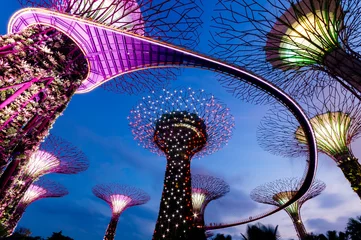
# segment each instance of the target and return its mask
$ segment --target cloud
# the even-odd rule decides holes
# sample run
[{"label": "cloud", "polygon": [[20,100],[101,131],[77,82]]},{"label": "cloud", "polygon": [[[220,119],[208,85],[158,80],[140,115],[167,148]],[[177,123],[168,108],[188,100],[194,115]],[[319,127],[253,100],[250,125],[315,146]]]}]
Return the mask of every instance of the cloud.
[{"label": "cloud", "polygon": [[317,218],[309,219],[305,222],[307,222],[307,225],[311,226],[310,231],[314,232],[315,233],[324,233],[328,231],[334,231],[332,230],[340,231],[344,231],[346,225],[348,220],[348,217],[340,217],[335,221],[329,221],[323,218]]}]

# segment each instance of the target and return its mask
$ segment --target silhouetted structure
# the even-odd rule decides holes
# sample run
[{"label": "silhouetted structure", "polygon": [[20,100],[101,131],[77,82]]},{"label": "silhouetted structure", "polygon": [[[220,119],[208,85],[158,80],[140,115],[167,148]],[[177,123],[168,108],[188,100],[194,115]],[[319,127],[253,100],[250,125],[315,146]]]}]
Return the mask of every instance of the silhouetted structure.
[{"label": "silhouetted structure", "polygon": [[77,147],[59,137],[53,135],[49,135],[45,142],[43,142],[39,150],[33,153],[26,165],[23,166],[21,171],[16,175],[12,177],[12,181],[9,181],[5,192],[1,195],[0,202],[0,214],[1,224],[6,226],[9,220],[12,216],[17,206],[32,183],[42,176],[51,173],[74,174],[84,171],[88,168],[89,164],[88,160],[84,153]]},{"label": "silhouetted structure", "polygon": [[27,208],[30,204],[40,199],[47,198],[63,197],[68,194],[67,189],[63,186],[53,181],[42,178],[31,185],[27,190],[19,203],[14,213],[9,220],[8,230],[9,234],[12,234]]},{"label": "silhouetted structure", "polygon": [[[353,95],[344,89],[337,87],[329,87],[310,98],[306,97],[299,100],[306,107],[311,123],[313,127],[318,145],[318,150],[333,159],[344,174],[345,178],[350,182],[352,188],[358,195],[361,199],[361,166],[357,159],[353,154],[351,148],[351,142],[355,140],[360,136],[361,130],[361,102]],[[272,113],[265,117],[261,122],[258,133],[258,139],[261,146],[272,153],[288,157],[295,157],[304,155],[307,151],[307,145],[304,140],[304,132],[298,125],[295,119],[284,108],[272,109]]]},{"label": "silhouetted structure", "polygon": [[214,177],[205,175],[196,174],[192,176],[192,202],[194,218],[195,223],[199,227],[204,227],[204,217],[205,209],[210,202],[217,199],[222,197],[230,191],[229,185],[223,180],[219,178]]},{"label": "silhouetted structure", "polygon": [[[284,204],[290,200],[298,190],[300,186],[300,179],[292,178],[287,178],[285,179],[281,179],[258,187],[251,192],[251,198],[255,201],[261,203],[268,204],[276,206],[280,206]],[[326,185],[322,181],[315,180],[312,185],[308,192],[300,199],[296,202],[290,205],[284,209],[291,218],[298,236],[301,240],[306,237],[307,233],[301,218],[300,211],[303,204],[307,201],[317,196],[325,189]]]},{"label": "silhouetted structure", "polygon": [[[292,92],[293,96],[308,94],[316,89],[315,86],[326,86],[335,81],[340,83],[351,92],[361,99],[361,80],[360,35],[361,15],[360,10],[361,4],[360,0],[281,0],[277,1],[269,0],[262,2],[255,0],[239,0],[225,1],[219,0],[217,15],[214,19],[214,25],[217,30],[212,41],[212,45],[217,56],[239,64],[260,74]],[[225,84],[233,84],[232,89],[238,85],[237,93],[241,96],[248,93],[236,82],[231,78],[223,79]]]},{"label": "silhouetted structure", "polygon": [[116,228],[121,214],[123,212],[130,207],[144,204],[149,201],[150,198],[148,194],[139,189],[128,186],[121,185],[117,184],[104,184],[100,185],[96,185],[92,190],[94,195],[108,203],[112,210],[112,216],[104,237],[104,240],[113,240],[115,236],[116,232]]},{"label": "silhouetted structure", "polygon": [[[154,240],[163,239],[205,239],[204,229],[197,229],[193,220],[192,197],[192,188],[190,166],[192,157],[210,154],[221,148],[230,138],[234,124],[234,120],[227,108],[212,96],[206,94],[202,91],[195,91],[189,88],[185,90],[164,91],[160,94],[153,94],[144,98],[131,112],[129,119],[134,137],[141,145],[153,152],[166,155],[167,165],[165,174],[164,185],[158,217],[153,237]],[[199,236],[195,236],[197,231],[202,231]]]}]

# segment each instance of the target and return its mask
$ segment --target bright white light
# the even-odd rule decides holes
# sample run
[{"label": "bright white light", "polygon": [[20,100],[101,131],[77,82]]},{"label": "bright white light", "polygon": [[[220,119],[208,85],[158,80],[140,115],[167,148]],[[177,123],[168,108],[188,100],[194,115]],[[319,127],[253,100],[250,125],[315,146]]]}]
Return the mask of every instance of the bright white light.
[{"label": "bright white light", "polygon": [[32,184],[25,193],[21,200],[20,204],[27,204],[31,203],[47,193],[47,190],[43,188],[36,185]]},{"label": "bright white light", "polygon": [[[296,191],[284,191],[286,192],[281,192],[273,196],[273,200],[280,204],[281,205],[283,205],[292,199],[292,197],[298,192]],[[298,201],[283,209],[289,213],[297,213],[299,209],[299,206]]]},{"label": "bright white light", "polygon": [[192,191],[192,203],[194,212],[201,212],[201,211],[206,199],[206,193],[201,189],[193,188]]},{"label": "bright white light", "polygon": [[110,197],[111,205],[112,203],[113,214],[120,214],[131,201],[132,200],[130,197],[123,195],[118,194],[116,195],[111,195]]},{"label": "bright white light", "polygon": [[[103,24],[118,28],[122,30],[129,31],[135,33],[139,35],[144,35],[144,21],[143,23],[141,12],[136,0],[101,0],[103,1],[76,0],[72,6],[72,10],[70,12],[76,15],[79,15]],[[134,26],[136,28],[133,30]]]},{"label": "bright white light", "polygon": [[60,160],[55,156],[50,153],[40,150],[39,150],[32,154],[32,155],[30,159],[25,168],[25,174],[33,177],[37,177],[54,169],[60,165]]},{"label": "bright white light", "polygon": [[[348,138],[348,133],[352,119],[346,114],[341,112],[329,112],[322,114],[318,115],[311,119],[310,121],[314,130],[317,143],[318,149],[328,155],[333,156],[343,153],[348,150],[349,139]],[[306,141],[303,129],[299,127],[296,132],[296,138],[300,143],[306,144]]]}]

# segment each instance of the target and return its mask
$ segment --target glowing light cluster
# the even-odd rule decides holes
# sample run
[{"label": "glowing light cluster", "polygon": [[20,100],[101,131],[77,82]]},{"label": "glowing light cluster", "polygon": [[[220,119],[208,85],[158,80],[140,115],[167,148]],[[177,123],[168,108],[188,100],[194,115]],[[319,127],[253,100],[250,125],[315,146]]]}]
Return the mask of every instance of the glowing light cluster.
[{"label": "glowing light cluster", "polygon": [[198,214],[203,218],[205,209],[209,202],[217,199],[222,197],[227,194],[230,190],[229,185],[223,180],[219,178],[211,176],[206,175],[194,174],[192,177],[192,197],[193,211]]},{"label": "glowing light cluster", "polygon": [[128,186],[116,184],[100,184],[102,185],[97,185],[93,187],[92,191],[95,196],[105,201],[111,207],[112,211],[112,216],[104,236],[104,240],[113,240],[115,236],[117,226],[119,218],[122,212],[126,209],[130,207],[144,204],[149,201],[150,198],[148,194],[139,189]]},{"label": "glowing light cluster", "polygon": [[341,27],[343,15],[340,6],[332,0],[320,1],[304,0],[293,4],[291,8],[282,15],[275,24],[273,28],[268,35],[266,47],[267,60],[275,67],[283,69],[288,69],[294,67],[298,67],[317,63],[321,64],[326,53],[334,50],[339,47],[338,38],[338,33]]},{"label": "glowing light cluster", "polygon": [[[300,187],[301,179],[293,178],[287,178],[274,181],[258,187],[251,192],[251,198],[255,201],[261,203],[268,204],[276,206],[280,206],[284,204],[290,200],[298,191]],[[308,192],[304,195],[297,201],[284,209],[288,214],[292,220],[298,236],[302,239],[308,235],[302,221],[300,214],[300,210],[303,204],[307,201],[317,196],[325,189],[326,185],[321,181],[315,180],[312,184]]]},{"label": "glowing light cluster", "polygon": [[189,88],[185,90],[175,90],[171,92],[165,90],[160,94],[154,93],[143,99],[131,112],[129,119],[134,137],[145,147],[156,153],[167,155],[167,165],[160,208],[153,239],[205,239],[205,232],[203,227],[197,228],[193,218],[197,218],[197,213],[193,212],[192,201],[192,190],[190,168],[190,161],[194,155],[200,156],[212,153],[220,148],[230,137],[234,124],[234,120],[225,106],[217,101],[213,96],[205,94],[203,90],[197,92]]},{"label": "glowing light cluster", "polygon": [[28,204],[38,199],[42,196],[46,194],[47,190],[42,187],[41,187],[37,185],[32,184],[29,188],[25,193],[20,203],[23,204]]},{"label": "glowing light cluster", "polygon": [[[206,143],[201,152],[197,153],[197,157],[213,153],[223,146],[223,144],[227,143],[234,127],[234,119],[227,108],[221,103],[216,100],[213,96],[205,94],[203,91],[195,91],[190,88],[186,90],[175,90],[171,92],[165,90],[160,94],[154,93],[144,98],[131,112],[129,119],[132,130],[135,140],[139,141],[142,146],[149,149],[153,152],[160,154],[164,154],[164,148],[159,146],[154,140],[156,135],[154,131],[155,125],[162,124],[161,128],[168,129],[172,126],[167,126],[167,122],[174,121],[173,127],[180,127],[180,130],[189,130],[184,134],[177,132],[175,137],[180,136],[179,142],[183,137],[184,141],[190,140],[194,133],[198,136],[206,137]],[[172,130],[170,130],[168,137],[172,136]],[[201,130],[203,124],[206,130]],[[164,144],[166,140],[171,141],[170,137],[169,139],[164,139]],[[177,122],[177,115],[184,115],[178,116],[179,122]],[[180,148],[180,145],[172,148]]]},{"label": "glowing light cluster", "polygon": [[116,184],[102,184],[100,185],[96,185],[92,190],[94,195],[108,203],[111,208],[114,215],[119,215],[121,212],[130,207],[144,204],[149,201],[150,198],[148,194],[139,189],[128,186]]},{"label": "glowing light cluster", "polygon": [[[349,115],[341,112],[328,112],[323,114],[317,115],[310,120],[315,133],[318,149],[328,155],[333,156],[337,156],[342,155],[349,152],[348,147],[351,140],[348,135],[352,120]],[[296,132],[296,136],[297,140],[301,143],[306,144],[304,132],[302,128],[298,128]]]},{"label": "glowing light cluster", "polygon": [[203,205],[204,204],[206,199],[206,195],[207,193],[202,189],[192,188],[192,201],[193,211],[198,214],[201,210]]},{"label": "glowing light cluster", "polygon": [[113,211],[113,214],[120,214],[127,206],[132,200],[130,197],[123,195],[117,194],[115,195],[111,195],[110,198],[111,203]]},{"label": "glowing light cluster", "polygon": [[25,174],[31,177],[35,178],[46,173],[54,171],[60,165],[60,161],[57,157],[50,153],[40,150],[38,150],[38,151],[32,154],[29,161],[25,167]]}]

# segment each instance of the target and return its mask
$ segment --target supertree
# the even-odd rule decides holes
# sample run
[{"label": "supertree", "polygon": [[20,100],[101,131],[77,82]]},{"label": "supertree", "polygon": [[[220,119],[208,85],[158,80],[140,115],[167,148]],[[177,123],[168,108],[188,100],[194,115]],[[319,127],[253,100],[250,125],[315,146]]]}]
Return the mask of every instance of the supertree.
[{"label": "supertree", "polygon": [[[337,86],[326,88],[311,97],[305,97],[299,100],[307,109],[308,114],[315,133],[318,149],[321,152],[327,155],[336,162],[337,166],[341,169],[345,177],[350,183],[352,188],[358,195],[361,199],[361,166],[351,149],[351,142],[358,138],[361,132],[361,103],[357,98],[346,90]],[[295,120],[284,108],[274,108],[271,114],[267,115],[261,122],[258,133],[259,144],[272,153],[288,157],[296,157],[304,155],[307,145],[304,140],[304,133]]]},{"label": "supertree", "polygon": [[40,199],[47,198],[53,198],[62,197],[68,194],[68,192],[66,188],[60,184],[50,180],[42,178],[30,185],[30,186],[26,191],[24,195],[18,205],[14,213],[9,221],[9,225],[7,227],[8,234],[12,234],[23,215],[29,205],[36,201]]},{"label": "supertree", "polygon": [[[357,0],[282,0],[278,1],[268,0],[262,2],[255,0],[230,0],[226,1],[220,0],[218,10],[219,14],[214,17],[214,26],[217,30],[212,41],[213,49],[217,56],[223,57],[265,76],[281,87],[290,91],[293,96],[306,94],[310,94],[315,90],[315,86],[326,86],[337,81],[361,99],[361,63],[360,46],[361,2]],[[233,88],[238,88],[235,94],[247,93],[241,85],[234,82],[232,78],[222,79],[226,85],[231,84]]]},{"label": "supertree", "polygon": [[195,237],[196,227],[193,221],[192,196],[192,188],[190,166],[191,160],[195,155],[202,156],[215,152],[228,142],[234,126],[234,120],[228,109],[214,97],[206,94],[203,90],[195,91],[189,88],[185,90],[164,91],[160,93],[154,93],[143,99],[131,112],[129,119],[134,137],[142,146],[153,152],[166,156],[167,162],[164,183],[158,218],[154,232],[153,239],[205,239],[205,234]]},{"label": "supertree", "polygon": [[[26,105],[33,110],[23,122],[17,123],[18,119],[14,119],[13,115],[21,116],[25,110],[17,105],[12,106],[16,111],[9,114],[0,114],[0,116],[10,116],[5,125],[0,131],[5,134],[0,137],[2,160],[14,159],[6,170],[0,180],[0,191],[7,191],[3,189],[13,172],[19,172],[31,153],[38,149],[40,140],[45,136],[58,115],[62,113],[74,92],[81,93],[88,92],[114,78],[127,75],[142,70],[171,67],[196,67],[230,75],[239,80],[252,85],[258,92],[268,94],[287,107],[296,117],[305,130],[310,150],[310,160],[307,165],[308,171],[300,191],[291,202],[296,200],[306,192],[312,181],[317,161],[317,154],[311,126],[302,110],[293,99],[277,87],[260,77],[238,66],[193,51],[180,46],[185,46],[189,48],[193,44],[180,44],[179,41],[192,42],[198,38],[198,30],[201,23],[198,17],[203,12],[195,0],[183,1],[173,0],[165,0],[149,1],[144,5],[137,3],[144,20],[149,16],[148,22],[144,21],[144,34],[140,31],[130,31],[132,24],[120,28],[103,20],[116,19],[120,22],[133,23],[125,17],[133,14],[124,13],[125,8],[114,8],[120,11],[110,10],[115,6],[125,6],[125,2],[136,2],[128,0],[124,1],[114,0],[110,6],[109,1],[103,0],[96,1],[85,0],[79,5],[79,1],[71,0],[62,1],[58,0],[29,0],[24,2],[36,7],[22,9],[15,13],[10,20],[8,26],[9,36],[17,36],[30,31],[35,37],[38,31],[33,28],[38,27],[47,29],[58,36],[66,38],[79,53],[79,59],[83,59],[83,64],[80,68],[84,73],[78,78],[67,78],[68,82],[64,85],[65,80],[58,81],[61,92],[57,91],[54,98],[51,94],[48,85],[40,84],[46,90],[46,94],[37,92],[25,99],[33,96],[43,109],[34,110],[31,106]],[[1,89],[5,91],[15,88],[22,90],[13,94],[9,92],[0,108],[9,106],[17,99],[23,99],[21,93],[25,93],[37,83],[37,78],[31,75],[28,82],[22,81],[13,84],[9,83]],[[13,59],[19,44],[26,40],[18,41],[10,39],[3,48],[5,55]],[[44,40],[38,42],[41,50],[49,53]],[[43,100],[50,106],[55,105],[59,107],[52,111],[44,105]],[[56,46],[64,46],[53,41],[53,37],[45,37]],[[137,82],[128,81],[131,86],[143,86]],[[23,59],[19,58],[12,64],[16,66]],[[135,6],[133,13],[139,16],[139,12]],[[76,86],[70,80],[79,79]],[[70,64],[61,64],[61,66],[74,67]],[[135,26],[140,27],[139,21],[135,21]],[[11,134],[7,134],[7,128],[11,129]],[[65,59],[62,53],[59,59]],[[51,70],[56,69],[51,67],[45,70]],[[43,114],[35,115],[35,111]],[[67,91],[69,85],[72,91]],[[49,8],[36,8],[42,6]],[[36,50],[32,56],[36,56]],[[168,22],[174,23],[169,26]]]},{"label": "supertree", "polygon": [[[300,179],[292,178],[285,178],[271,182],[256,188],[251,192],[251,198],[256,202],[278,206],[282,205],[292,198],[298,190],[300,186]],[[284,209],[291,218],[298,236],[300,239],[304,239],[307,235],[307,232],[301,218],[300,211],[303,204],[307,201],[321,194],[321,192],[325,189],[326,185],[321,181],[315,180],[312,184],[308,192],[301,198],[296,202],[290,205]]]},{"label": "supertree", "polygon": [[206,175],[194,174],[196,175],[192,175],[192,202],[194,218],[196,225],[203,228],[204,226],[204,216],[205,210],[208,204],[212,201],[222,197],[230,191],[229,185],[222,179]]},{"label": "supertree", "polygon": [[33,153],[18,175],[12,176],[12,180],[7,188],[8,190],[1,195],[0,202],[0,217],[1,223],[6,227],[16,208],[26,192],[33,182],[42,176],[50,173],[75,174],[84,171],[88,168],[89,164],[88,160],[84,153],[78,148],[72,144],[54,135],[49,135],[42,144],[39,150]]},{"label": "supertree", "polygon": [[[4,167],[13,159],[18,160],[9,163],[17,166],[8,168],[18,172],[32,153],[37,150],[41,141],[46,135],[58,116],[62,114],[74,94],[89,91],[109,80],[116,78],[113,83],[106,84],[105,88],[120,92],[136,93],[143,90],[149,90],[166,83],[162,80],[175,78],[177,71],[164,68],[155,69],[156,62],[163,61],[159,53],[149,55],[152,49],[146,46],[141,47],[141,51],[134,52],[139,44],[122,36],[106,35],[101,34],[103,26],[124,33],[130,33],[133,39],[137,37],[150,37],[190,48],[195,47],[199,41],[198,34],[201,21],[202,10],[197,0],[174,1],[164,0],[155,1],[151,0],[80,0],[20,0],[21,5],[41,8],[27,8],[19,11],[31,15],[26,16],[15,14],[9,24],[9,34],[0,38],[0,168]],[[94,27],[90,30],[84,26],[80,29],[71,27],[74,23],[79,25],[84,19]],[[4,177],[0,181],[0,190],[5,191],[3,187],[9,179]],[[43,15],[34,22],[30,19],[38,14]],[[53,21],[46,17],[51,15],[59,20]],[[16,21],[25,18],[25,26]],[[60,17],[60,15],[70,18],[72,23]],[[8,172],[6,176],[13,174]]]},{"label": "supertree", "polygon": [[113,240],[116,233],[116,229],[120,216],[127,208],[147,203],[150,199],[149,195],[143,191],[139,189],[132,187],[123,185],[115,184],[102,184],[100,185],[96,185],[92,190],[94,195],[108,203],[112,210],[112,216],[109,224],[105,233],[104,240]]}]

